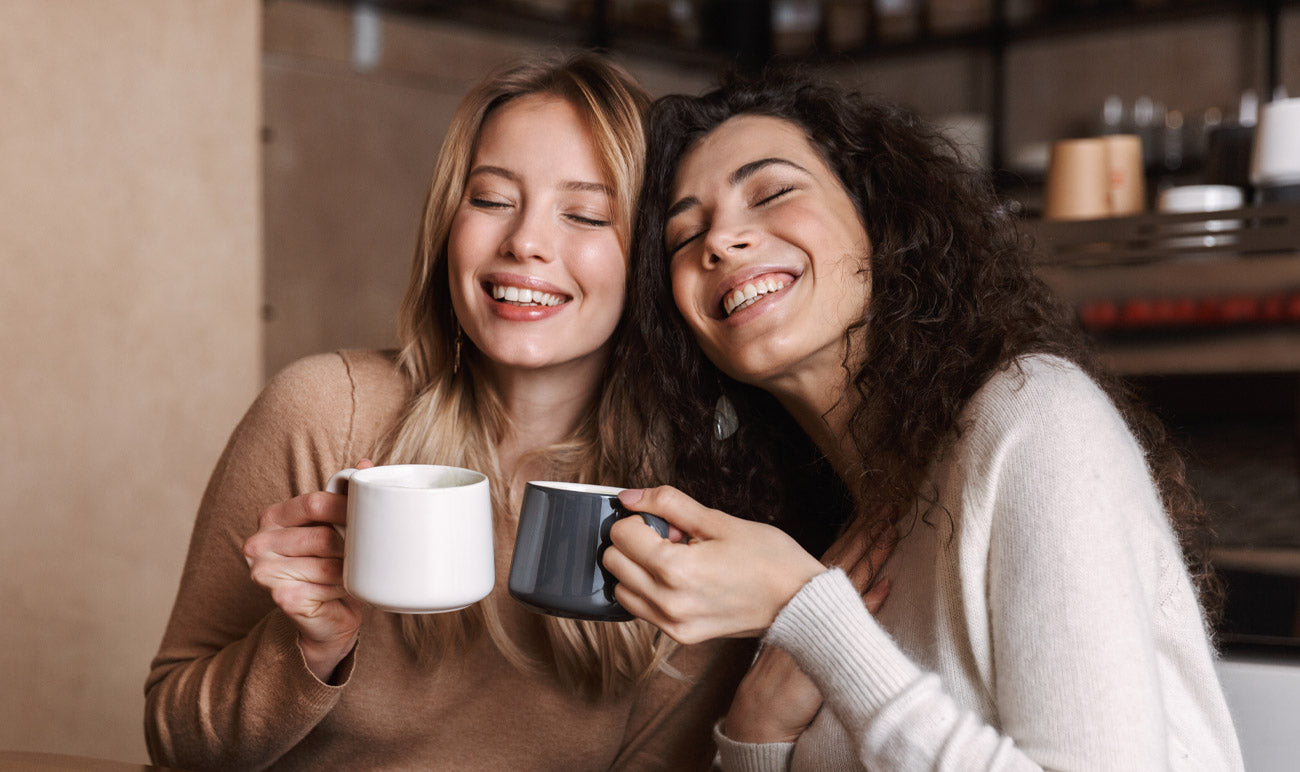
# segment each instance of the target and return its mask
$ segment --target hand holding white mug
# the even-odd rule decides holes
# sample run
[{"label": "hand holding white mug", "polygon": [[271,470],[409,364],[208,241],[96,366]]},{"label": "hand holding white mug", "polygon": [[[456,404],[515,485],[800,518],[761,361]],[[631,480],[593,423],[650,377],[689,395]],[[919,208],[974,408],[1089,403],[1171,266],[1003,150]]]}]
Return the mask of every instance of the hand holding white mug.
[{"label": "hand holding white mug", "polygon": [[[328,682],[336,667],[355,645],[361,621],[361,602],[348,595],[343,585],[343,540],[334,527],[346,522],[346,496],[322,491],[304,494],[269,507],[261,515],[258,531],[245,542],[244,551],[253,581],[267,589],[275,603],[298,628],[300,646],[308,667],[321,681]],[[373,466],[367,459],[356,464],[359,469]]]},{"label": "hand holding white mug", "polygon": [[610,533],[612,545],[605,553],[603,564],[619,581],[614,596],[631,613],[656,625],[677,642],[690,644],[715,638],[759,635],[770,626],[780,609],[812,578],[826,569],[819,560],[804,550],[793,538],[774,526],[744,520],[705,507],[673,487],[665,486],[643,490],[631,489],[619,495],[628,510],[656,514],[690,537],[682,543],[664,539],[638,518],[628,518],[615,524]]}]

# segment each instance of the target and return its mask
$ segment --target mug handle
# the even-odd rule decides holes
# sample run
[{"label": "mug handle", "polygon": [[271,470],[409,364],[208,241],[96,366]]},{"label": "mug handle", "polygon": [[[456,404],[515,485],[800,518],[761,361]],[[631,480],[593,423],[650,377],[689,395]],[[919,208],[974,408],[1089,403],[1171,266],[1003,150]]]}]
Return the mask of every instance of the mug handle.
[{"label": "mug handle", "polygon": [[[353,475],[359,470],[355,468],[347,468],[335,474],[330,478],[325,487],[325,490],[330,493],[345,495],[347,494],[348,483]],[[346,527],[343,525],[334,524],[333,527],[339,535],[346,538]]]},{"label": "mug handle", "polygon": [[611,545],[609,537],[609,530],[615,522],[634,516],[640,516],[644,522],[658,533],[665,540],[668,536],[669,525],[666,520],[656,515],[642,512],[634,512],[626,509],[616,504],[614,517],[606,521],[607,525],[601,529],[600,538],[600,545],[597,552],[597,565],[604,580],[603,591],[607,602],[615,604],[614,589],[618,582],[603,565],[603,557],[605,552]]},{"label": "mug handle", "polygon": [[354,468],[346,468],[335,474],[330,478],[325,487],[326,492],[346,495],[347,491],[347,484],[358,469]]}]

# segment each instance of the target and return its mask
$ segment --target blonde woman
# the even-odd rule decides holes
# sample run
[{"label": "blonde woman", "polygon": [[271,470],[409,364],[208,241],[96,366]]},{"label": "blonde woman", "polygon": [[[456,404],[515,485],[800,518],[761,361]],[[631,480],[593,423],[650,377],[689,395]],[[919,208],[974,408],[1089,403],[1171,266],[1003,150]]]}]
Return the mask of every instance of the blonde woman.
[{"label": "blonde woman", "polygon": [[[147,683],[146,735],[154,762],[193,769],[703,769],[713,757],[709,726],[725,708],[746,659],[727,646],[674,648],[645,623],[579,622],[535,615],[507,597],[505,581],[523,482],[539,478],[647,485],[660,465],[630,443],[641,434],[626,422],[631,391],[615,370],[625,298],[629,230],[645,152],[640,118],[648,98],[626,73],[597,55],[580,54],[558,63],[532,62],[510,68],[486,80],[467,96],[453,119],[432,179],[401,323],[401,352],[348,351],[310,357],[276,375],[236,429],[203,499],[173,614]],[[460,612],[419,617],[381,612],[348,596],[341,585],[342,542],[329,524],[345,521],[344,498],[320,491],[331,474],[360,460],[452,464],[481,470],[492,480],[497,536],[498,586],[486,600]]]}]

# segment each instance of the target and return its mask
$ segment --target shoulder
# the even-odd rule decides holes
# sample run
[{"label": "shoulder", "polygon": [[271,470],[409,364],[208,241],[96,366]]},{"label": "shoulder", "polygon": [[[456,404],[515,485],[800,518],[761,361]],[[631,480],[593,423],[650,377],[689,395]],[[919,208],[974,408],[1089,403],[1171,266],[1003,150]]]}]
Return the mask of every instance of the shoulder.
[{"label": "shoulder", "polygon": [[1145,453],[1107,393],[1076,364],[1054,356],[1029,355],[1017,359],[991,377],[974,395],[963,412],[953,454],[965,483],[991,494],[996,488],[1022,496],[1075,495],[1082,501],[1093,496],[1096,486],[1118,486],[1130,494],[1142,489],[1144,500],[1150,485]]},{"label": "shoulder", "polygon": [[281,436],[294,445],[304,441],[313,446],[336,446],[341,453],[368,452],[368,445],[396,419],[405,403],[409,388],[391,352],[351,350],[310,355],[289,364],[270,378],[241,423],[240,433]]},{"label": "shoulder", "polygon": [[1059,413],[1082,409],[1105,412],[1114,410],[1111,401],[1098,384],[1075,363],[1052,355],[1034,354],[1017,358],[992,375],[971,399],[967,412],[993,419],[1031,419],[1045,413],[1060,417]]},{"label": "shoulder", "polygon": [[391,351],[349,350],[310,355],[289,364],[270,378],[258,399],[266,408],[301,413],[324,413],[332,415],[340,408],[350,411],[357,400],[377,400],[390,402],[404,398],[408,390]]},{"label": "shoulder", "polygon": [[[1053,512],[1052,521],[1061,524],[1070,521],[1072,512],[1098,523],[1104,520],[1098,513],[1111,510],[1118,519],[1128,519],[1136,507],[1147,512],[1155,521],[1163,518],[1163,509],[1149,472],[1145,452],[1107,393],[1075,364],[1055,356],[1033,355],[1019,358],[989,379],[971,400],[965,411],[952,457],[957,463],[953,471],[962,481],[967,495],[1010,518],[1015,511],[1034,521],[1044,512]],[[1011,499],[1024,506],[1007,506]]]},{"label": "shoulder", "polygon": [[979,445],[982,453],[992,449],[987,446],[1011,443],[1034,446],[1046,443],[1057,446],[1066,441],[1086,444],[1128,444],[1134,441],[1125,420],[1106,392],[1075,363],[1055,356],[1037,354],[1019,357],[994,374],[973,396],[963,411],[960,423],[961,443]]}]

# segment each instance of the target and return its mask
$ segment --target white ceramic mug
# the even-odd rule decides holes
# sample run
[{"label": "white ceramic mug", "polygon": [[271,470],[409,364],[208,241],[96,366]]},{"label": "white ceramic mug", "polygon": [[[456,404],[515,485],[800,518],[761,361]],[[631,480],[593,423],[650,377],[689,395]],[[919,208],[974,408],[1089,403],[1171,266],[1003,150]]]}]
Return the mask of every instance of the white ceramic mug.
[{"label": "white ceramic mug", "polygon": [[385,610],[402,613],[438,613],[461,609],[489,595],[495,583],[495,564],[491,506],[487,476],[475,471],[454,467],[430,465],[391,465],[339,471],[327,483],[327,491],[347,494],[347,527],[341,530],[345,543],[344,584],[349,594]]},{"label": "white ceramic mug", "polygon": [[1254,140],[1250,177],[1253,184],[1260,187],[1283,186],[1300,184],[1300,98],[1273,101],[1262,108]]}]

